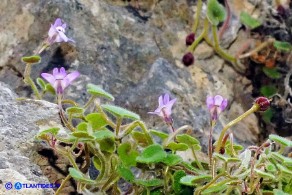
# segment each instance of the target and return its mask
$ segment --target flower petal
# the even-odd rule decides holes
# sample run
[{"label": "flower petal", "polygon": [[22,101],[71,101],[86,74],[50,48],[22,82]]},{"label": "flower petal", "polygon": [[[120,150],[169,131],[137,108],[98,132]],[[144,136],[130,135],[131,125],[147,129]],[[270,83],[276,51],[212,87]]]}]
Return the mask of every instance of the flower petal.
[{"label": "flower petal", "polygon": [[46,73],[42,73],[41,76],[53,86],[56,80],[54,76],[52,74]]},{"label": "flower petal", "polygon": [[162,107],[164,105],[163,100],[163,96],[159,96],[158,103],[159,101],[159,106],[157,107]]},{"label": "flower petal", "polygon": [[53,76],[56,77],[59,73],[59,72],[58,68],[54,68],[53,71]]},{"label": "flower petal", "polygon": [[58,30],[58,35],[55,42],[67,42],[68,40],[68,38],[63,32],[59,31]]},{"label": "flower petal", "polygon": [[62,26],[62,22],[60,18],[58,18],[55,20],[54,27]]},{"label": "flower petal", "polygon": [[163,103],[165,105],[170,101],[170,97],[169,94],[164,94]]},{"label": "flower petal", "polygon": [[222,96],[218,95],[217,94],[214,98],[214,105],[219,106],[221,105],[224,99]]},{"label": "flower petal", "polygon": [[206,100],[206,104],[208,108],[208,110],[212,109],[213,106],[214,108],[214,98],[211,96],[207,96]]},{"label": "flower petal", "polygon": [[227,99],[223,99],[223,100],[220,106],[221,111],[224,111],[228,104],[228,100]]},{"label": "flower petal", "polygon": [[63,29],[66,29],[66,25],[67,27],[66,23],[63,23],[62,26]]},{"label": "flower petal", "polygon": [[77,71],[75,71],[71,73],[66,76],[63,80],[65,83],[64,84],[64,88],[68,86],[68,85],[72,83],[72,81],[76,79],[78,76],[79,78],[80,73]]},{"label": "flower petal", "polygon": [[166,113],[167,117],[171,117],[170,116],[172,112],[172,107],[176,101],[178,99],[174,98],[176,99],[173,99],[166,104],[164,109],[165,111],[165,115]]},{"label": "flower petal", "polygon": [[51,23],[51,26],[48,32],[48,36],[51,38],[57,33],[56,29]]}]

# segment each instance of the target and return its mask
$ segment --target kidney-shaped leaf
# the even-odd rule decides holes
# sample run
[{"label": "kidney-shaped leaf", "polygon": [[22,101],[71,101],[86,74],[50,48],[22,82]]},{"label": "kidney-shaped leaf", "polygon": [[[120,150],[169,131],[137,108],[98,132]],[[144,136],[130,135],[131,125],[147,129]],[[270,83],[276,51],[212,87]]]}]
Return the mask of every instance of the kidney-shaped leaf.
[{"label": "kidney-shaped leaf", "polygon": [[156,163],[161,162],[166,158],[167,154],[160,145],[156,144],[153,144],[144,149],[140,155],[136,159],[137,162],[144,163],[148,163],[146,164],[152,163]]},{"label": "kidney-shaped leaf", "polygon": [[87,87],[87,92],[92,95],[106,98],[112,101],[114,101],[114,97],[109,93],[105,91],[100,87],[96,85],[92,84],[88,84]]},{"label": "kidney-shaped leaf", "polygon": [[92,113],[88,114],[85,118],[91,125],[93,130],[96,130],[101,128],[107,125],[107,121],[104,119],[100,113]]},{"label": "kidney-shaped leaf", "polygon": [[226,16],[226,13],[224,7],[216,0],[209,0],[207,6],[207,16],[209,20],[212,24],[213,25],[217,26],[219,23],[224,21]]},{"label": "kidney-shaped leaf", "polygon": [[136,120],[140,120],[140,116],[137,114],[121,107],[116,106],[107,104],[106,105],[102,105],[102,108],[115,116],[121,118],[127,118]]},{"label": "kidney-shaped leaf", "polygon": [[94,184],[95,182],[95,181],[88,178],[84,175],[83,174],[83,173],[78,170],[75,170],[77,169],[71,167],[70,169],[69,167],[69,173],[75,180],[85,183]]}]

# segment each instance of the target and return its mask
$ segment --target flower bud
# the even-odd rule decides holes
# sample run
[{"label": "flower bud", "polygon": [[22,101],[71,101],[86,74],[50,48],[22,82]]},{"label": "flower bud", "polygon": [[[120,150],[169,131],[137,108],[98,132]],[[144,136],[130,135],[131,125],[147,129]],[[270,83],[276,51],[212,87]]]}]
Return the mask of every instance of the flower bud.
[{"label": "flower bud", "polygon": [[191,34],[187,35],[186,40],[186,44],[187,46],[192,45],[192,44],[195,40],[195,34],[193,33],[189,33]]},{"label": "flower bud", "polygon": [[259,105],[260,107],[260,111],[266,111],[270,106],[270,100],[268,98],[264,97],[258,97],[255,101],[255,103]]},{"label": "flower bud", "polygon": [[182,61],[185,66],[189,66],[193,64],[194,62],[194,57],[192,53],[190,52],[187,53],[183,56]]}]

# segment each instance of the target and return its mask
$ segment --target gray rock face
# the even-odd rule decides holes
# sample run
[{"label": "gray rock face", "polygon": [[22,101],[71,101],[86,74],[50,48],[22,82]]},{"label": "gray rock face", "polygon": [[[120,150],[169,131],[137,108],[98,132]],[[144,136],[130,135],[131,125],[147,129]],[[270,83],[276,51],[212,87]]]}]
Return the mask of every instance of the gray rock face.
[{"label": "gray rock face", "polygon": [[50,189],[26,189],[16,190],[14,189],[8,190],[3,186],[10,181],[13,185],[17,182],[30,184],[37,183],[43,183],[45,184],[50,183],[47,178],[42,175],[42,171],[38,166],[31,162],[30,157],[36,152],[33,147],[34,137],[39,130],[41,122],[44,121],[49,122],[50,120],[57,121],[57,113],[58,111],[54,105],[44,101],[34,101],[32,100],[18,101],[14,99],[18,96],[8,88],[8,86],[0,82],[0,158],[0,177],[1,183],[0,194],[50,194],[54,192]]},{"label": "gray rock face", "polygon": [[[0,5],[0,81],[4,81],[21,97],[32,97],[32,93],[28,86],[24,85],[22,78],[25,66],[20,60],[22,56],[32,55],[35,50],[46,37],[51,23],[58,17],[62,18],[67,24],[67,36],[77,41],[74,46],[65,43],[55,44],[42,54],[42,63],[33,66],[32,79],[37,78],[43,72],[49,72],[55,67],[63,66],[69,71],[77,70],[82,74],[72,85],[66,89],[66,98],[71,98],[81,104],[89,98],[86,92],[86,84],[90,82],[99,85],[116,97],[116,104],[138,113],[146,123],[148,127],[167,131],[159,117],[148,115],[147,112],[155,110],[158,104],[158,97],[164,93],[170,93],[172,98],[177,98],[177,102],[174,106],[173,115],[176,128],[182,125],[192,125],[195,134],[205,146],[209,127],[209,114],[205,105],[206,95],[213,95],[220,94],[227,98],[231,104],[223,114],[215,132],[216,139],[223,125],[243,112],[248,109],[241,98],[246,97],[250,98],[248,92],[243,91],[242,76],[238,74],[220,58],[212,55],[212,51],[207,50],[207,55],[196,60],[194,65],[188,68],[184,67],[180,61],[186,51],[185,36],[190,32],[194,8],[190,1],[182,0],[176,1],[162,0],[152,5],[143,4],[147,9],[146,13],[129,6],[125,7],[113,5],[107,2],[123,2],[109,0],[105,1],[87,0],[62,1],[58,0],[9,0],[3,0]],[[41,129],[54,126],[60,126],[60,122],[55,105],[44,101],[14,101],[16,95],[9,89],[0,83],[0,163],[0,171],[12,170],[16,171],[29,181],[41,182],[47,182],[43,177],[39,177],[33,174],[34,170],[40,173],[38,167],[30,163],[29,158],[32,151],[33,141],[33,136]],[[240,143],[254,143],[259,132],[255,115],[251,117],[233,128],[236,137]],[[4,176],[1,172],[0,179],[5,183],[9,177]],[[51,171],[43,167],[44,174]],[[17,161],[23,162],[22,166],[17,166]],[[11,171],[4,174],[10,174],[15,172]],[[54,176],[57,180],[62,177]],[[46,165],[42,161],[38,164]],[[250,101],[247,107],[252,105]]]}]

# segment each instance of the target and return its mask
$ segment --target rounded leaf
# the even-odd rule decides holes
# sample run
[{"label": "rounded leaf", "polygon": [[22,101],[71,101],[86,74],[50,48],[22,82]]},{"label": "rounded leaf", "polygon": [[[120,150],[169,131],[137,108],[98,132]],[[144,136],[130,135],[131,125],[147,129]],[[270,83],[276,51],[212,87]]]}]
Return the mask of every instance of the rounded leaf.
[{"label": "rounded leaf", "polygon": [[274,44],[274,46],[277,50],[287,52],[291,51],[292,47],[292,45],[288,42],[275,41]]},{"label": "rounded leaf", "polygon": [[107,125],[107,121],[104,119],[100,113],[92,113],[88,114],[85,118],[91,125],[93,130],[96,130],[106,126]]},{"label": "rounded leaf", "polygon": [[140,155],[136,159],[137,162],[149,164],[149,163],[153,163],[164,162],[162,161],[166,158],[167,154],[160,145],[156,144],[152,145],[151,145],[144,149]]},{"label": "rounded leaf", "polygon": [[270,140],[277,142],[277,143],[287,147],[292,147],[292,141],[282,137],[274,134],[270,134],[269,137]]},{"label": "rounded leaf", "polygon": [[240,20],[242,24],[243,24],[247,27],[251,29],[253,29],[259,27],[261,24],[261,22],[254,18],[246,12],[241,12],[240,16]]},{"label": "rounded leaf", "polygon": [[95,181],[88,178],[81,172],[79,170],[75,170],[77,169],[71,167],[70,169],[69,167],[69,174],[76,180],[84,183],[93,184],[95,183]]},{"label": "rounded leaf", "polygon": [[226,15],[225,8],[216,0],[209,0],[207,6],[207,16],[209,20],[212,24],[213,25],[217,26],[219,23],[224,21],[226,17]]},{"label": "rounded leaf", "polygon": [[119,118],[127,118],[136,120],[140,120],[140,116],[137,114],[121,107],[116,106],[107,104],[106,105],[102,105],[102,108],[115,116]]},{"label": "rounded leaf", "polygon": [[87,87],[87,92],[92,95],[106,98],[112,101],[114,101],[115,98],[109,93],[103,90],[103,89],[96,85],[92,84],[88,84]]},{"label": "rounded leaf", "polygon": [[167,156],[162,162],[167,165],[169,166],[173,166],[181,162],[182,161],[184,160],[179,156],[175,154],[167,154]]},{"label": "rounded leaf", "polygon": [[37,55],[32,55],[34,56],[26,56],[21,58],[22,61],[26,63],[33,64],[40,63],[41,61],[41,57]]},{"label": "rounded leaf", "polygon": [[199,141],[195,138],[191,136],[186,134],[181,134],[183,135],[178,135],[176,136],[176,140],[181,143],[184,143],[190,146],[197,144],[199,144]]},{"label": "rounded leaf", "polygon": [[171,142],[165,147],[174,151],[184,151],[188,149],[189,148],[187,144],[181,143]]}]

